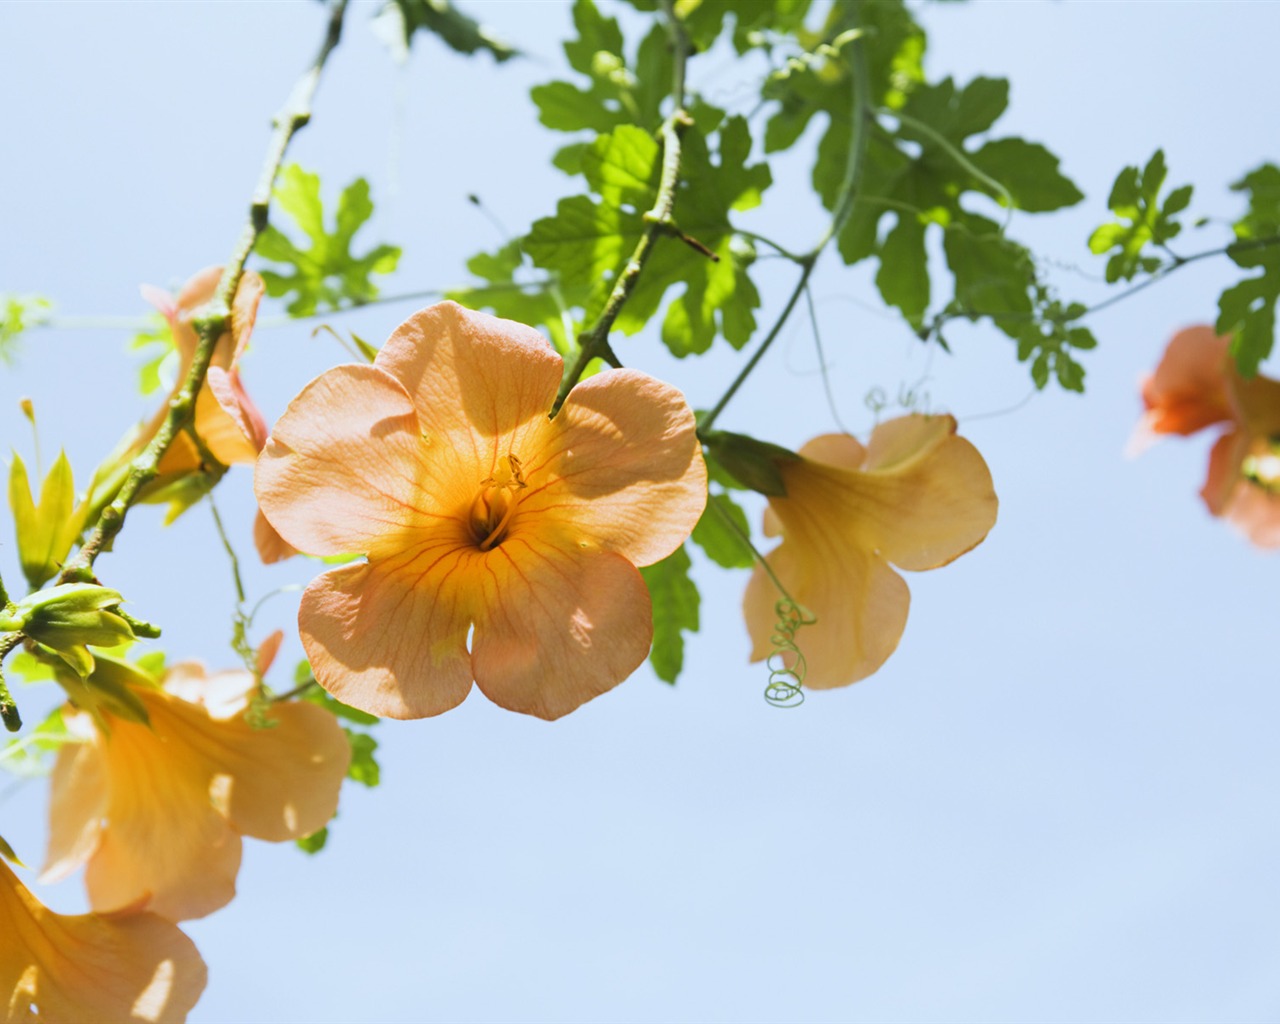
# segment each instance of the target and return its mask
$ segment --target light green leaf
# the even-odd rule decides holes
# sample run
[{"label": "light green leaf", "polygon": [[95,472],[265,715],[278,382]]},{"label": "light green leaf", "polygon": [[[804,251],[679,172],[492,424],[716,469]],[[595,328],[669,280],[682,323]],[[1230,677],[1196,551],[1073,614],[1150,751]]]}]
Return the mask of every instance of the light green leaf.
[{"label": "light green leaf", "polygon": [[277,207],[291,217],[310,243],[305,249],[276,228],[268,227],[257,240],[257,256],[288,269],[261,271],[268,294],[277,297],[294,294],[286,309],[294,316],[310,316],[321,308],[336,309],[368,302],[379,294],[371,276],[393,272],[402,251],[395,246],[379,245],[360,257],[351,253],[352,238],[371,217],[374,209],[367,182],[361,178],[348,185],[338,199],[334,232],[326,231],[319,177],[293,164],[284,168],[274,194]]},{"label": "light green leaf", "polygon": [[344,728],[351,750],[351,761],[347,774],[348,778],[370,788],[378,787],[380,781],[380,767],[374,755],[378,745],[378,741],[368,734]]}]

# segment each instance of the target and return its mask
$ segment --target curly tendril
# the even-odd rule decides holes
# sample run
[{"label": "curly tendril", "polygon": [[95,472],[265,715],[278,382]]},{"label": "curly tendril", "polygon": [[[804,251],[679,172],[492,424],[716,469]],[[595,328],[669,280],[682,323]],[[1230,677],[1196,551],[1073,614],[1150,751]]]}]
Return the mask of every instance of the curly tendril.
[{"label": "curly tendril", "polygon": [[770,675],[764,694],[767,702],[776,707],[798,707],[805,699],[802,689],[806,671],[806,661],[803,653],[795,641],[795,634],[803,626],[815,624],[816,619],[808,610],[789,597],[784,597],[775,604],[777,619],[770,640],[774,648],[766,662]]}]

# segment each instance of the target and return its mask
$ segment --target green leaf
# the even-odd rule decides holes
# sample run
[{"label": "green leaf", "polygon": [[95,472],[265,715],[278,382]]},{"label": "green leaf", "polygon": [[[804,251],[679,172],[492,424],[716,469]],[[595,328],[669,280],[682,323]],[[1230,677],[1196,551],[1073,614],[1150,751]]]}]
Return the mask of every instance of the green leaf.
[{"label": "green leaf", "polygon": [[485,51],[498,62],[504,62],[520,52],[493,34],[484,26],[461,12],[447,0],[393,0],[403,19],[405,46],[411,45],[414,35],[420,31],[432,33],[453,50],[466,55]]},{"label": "green leaf", "polygon": [[703,437],[704,455],[712,472],[712,479],[717,478],[719,469],[725,472],[734,480],[733,486],[742,489],[750,489],[769,496],[785,496],[786,490],[779,466],[800,460],[799,455],[783,447],[742,434],[724,431],[713,431]]},{"label": "green leaf", "polygon": [[312,855],[321,851],[326,845],[330,830],[325,826],[315,832],[295,840],[296,846],[304,852]]},{"label": "green leaf", "polygon": [[1088,310],[1079,303],[1063,304],[1039,278],[1036,266],[1028,250],[1001,234],[994,223],[970,214],[944,236],[944,250],[956,282],[956,298],[951,309],[973,320],[986,317],[1017,343],[1017,359],[1030,362],[1032,381],[1042,390],[1053,376],[1064,389],[1082,392],[1085,373],[1071,351],[1095,348],[1097,341],[1088,329],[1076,324]]},{"label": "green leaf", "polygon": [[0,293],[0,364],[10,364],[16,352],[18,340],[22,334],[34,327],[42,325],[48,321],[52,311],[52,304],[48,299],[37,295],[20,295],[12,293]]},{"label": "green leaf", "polygon": [[53,710],[38,726],[21,736],[11,739],[0,748],[0,768],[20,777],[31,778],[46,775],[53,770],[55,755],[66,743],[82,742],[81,737],[72,734],[67,730],[60,707]]},{"label": "green leaf", "polygon": [[513,240],[494,253],[479,253],[467,262],[468,269],[485,283],[476,286],[449,290],[445,297],[473,309],[485,309],[498,316],[545,329],[557,351],[564,357],[571,353],[580,326],[569,310],[570,306],[585,307],[591,288],[579,286],[575,288],[563,285],[547,275],[534,276],[532,264],[526,260],[520,240]]},{"label": "green leaf", "polygon": [[[750,530],[745,513],[727,494],[710,494],[707,506],[692,533],[692,539],[712,561],[724,568],[751,568],[754,564],[754,556],[744,537],[750,537]],[[730,527],[726,518],[735,525]]]},{"label": "green leaf", "polygon": [[326,229],[319,177],[292,163],[283,169],[274,194],[278,208],[289,215],[310,244],[304,248],[274,227],[268,227],[258,239],[256,251],[260,258],[283,266],[281,270],[262,270],[267,293],[275,298],[294,294],[286,309],[294,316],[310,316],[320,308],[336,309],[364,303],[376,298],[379,290],[370,278],[375,274],[390,274],[397,266],[401,249],[383,244],[358,257],[350,251],[354,236],[371,217],[374,209],[367,183],[362,177],[349,184],[339,197],[332,234]]},{"label": "green leaf", "polygon": [[651,596],[653,615],[654,637],[649,659],[658,678],[672,685],[676,682],[683,667],[684,649],[683,632],[697,632],[699,625],[699,591],[689,576],[691,561],[683,546],[664,560],[640,569]]},{"label": "green leaf", "polygon": [[1276,304],[1280,297],[1280,252],[1272,252],[1265,261],[1259,260],[1255,265],[1263,267],[1264,273],[1259,277],[1247,278],[1223,291],[1219,299],[1219,313],[1214,329],[1221,335],[1232,335],[1230,350],[1241,373],[1247,377],[1255,375],[1261,362],[1272,350],[1275,334]]},{"label": "green leaf", "polygon": [[[681,182],[676,194],[674,214],[679,230],[716,255],[714,260],[676,237],[660,237],[615,326],[629,335],[640,331],[669,300],[662,336],[670,351],[679,356],[706,351],[718,334],[739,348],[754,334],[759,295],[749,277],[750,257],[735,243],[728,213],[755,206],[771,180],[766,164],[747,165],[752,142],[744,118],[730,118],[716,132],[719,162],[713,161],[702,137],[694,127],[685,132]],[[564,288],[589,297],[583,311],[587,322],[597,315],[647,227],[643,214],[656,199],[659,171],[657,146],[641,130],[625,125],[596,140],[582,156],[583,171],[591,187],[606,199],[599,203],[584,195],[561,200],[555,216],[536,221],[523,246],[533,263],[551,272]],[[680,293],[668,300],[668,290],[684,285]]]},{"label": "green leaf", "polygon": [[[656,23],[641,43],[633,60],[627,59],[622,33],[615,19],[603,16],[591,0],[577,0],[572,8],[577,37],[563,44],[570,67],[586,79],[581,85],[559,80],[533,87],[530,94],[539,111],[539,119],[545,126],[559,131],[605,133],[621,125],[633,125],[653,134],[663,120],[662,102],[670,93],[672,78],[672,54],[665,29]],[[568,173],[577,173],[583,149],[577,144],[562,148],[553,162]]]},{"label": "green leaf", "polygon": [[1223,291],[1219,300],[1218,333],[1232,335],[1231,351],[1241,373],[1248,377],[1255,375],[1262,360],[1270,354],[1274,346],[1276,305],[1280,297],[1280,223],[1280,169],[1272,164],[1263,164],[1232,185],[1234,191],[1246,193],[1248,200],[1246,214],[1234,224],[1237,245],[1229,251],[1232,260],[1242,269],[1261,269],[1262,275],[1245,279]]},{"label": "green leaf", "polygon": [[32,589],[37,589],[59,572],[82,529],[88,510],[88,504],[76,505],[72,470],[64,451],[60,453],[42,483],[39,503],[33,502],[25,466],[19,456],[14,452],[9,481],[9,499],[14,518],[19,558],[24,575]]},{"label": "green leaf", "polygon": [[157,311],[148,315],[150,326],[137,333],[131,340],[127,346],[130,351],[148,350],[147,359],[139,369],[139,391],[144,395],[152,393],[161,387],[161,369],[167,360],[176,361],[177,355],[171,328],[166,318]]},{"label": "green leaf", "polygon": [[[299,695],[300,699],[324,708],[339,719],[365,726],[376,725],[381,721],[378,717],[341,703],[317,683],[303,690]],[[311,676],[309,667],[304,660],[299,667],[306,666],[306,678],[298,685],[302,685],[308,680],[315,682]]]},{"label": "green leaf", "polygon": [[370,788],[378,787],[380,781],[380,767],[374,755],[378,745],[378,741],[368,734],[344,728],[351,750],[351,761],[347,774],[348,778]]},{"label": "green leaf", "polygon": [[930,293],[930,282],[924,240],[924,226],[916,215],[900,214],[896,227],[887,235],[880,251],[880,267],[876,276],[876,283],[886,304],[898,307],[909,324],[918,329],[928,304]]},{"label": "green leaf", "polygon": [[1109,208],[1118,219],[1101,225],[1090,235],[1089,248],[1096,255],[1112,253],[1107,263],[1105,274],[1108,283],[1131,279],[1140,274],[1153,273],[1163,265],[1164,259],[1147,251],[1153,246],[1163,246],[1180,233],[1182,225],[1175,216],[1187,208],[1193,189],[1189,184],[1169,192],[1162,205],[1159,196],[1168,175],[1163,150],[1157,150],[1142,170],[1133,165],[1123,168],[1116,177],[1108,201]]},{"label": "green leaf", "polygon": [[1017,208],[1029,212],[1046,212],[1074,205],[1085,197],[1072,181],[1059,172],[1059,159],[1043,146],[1013,136],[988,142],[972,155],[972,162],[988,175],[1002,184],[1012,197]]}]

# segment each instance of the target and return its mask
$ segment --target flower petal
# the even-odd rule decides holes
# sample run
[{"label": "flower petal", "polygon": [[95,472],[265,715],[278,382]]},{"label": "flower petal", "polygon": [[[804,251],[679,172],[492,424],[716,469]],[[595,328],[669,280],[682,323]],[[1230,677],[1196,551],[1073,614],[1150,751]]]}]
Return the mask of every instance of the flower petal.
[{"label": "flower petal", "polygon": [[66,916],[54,913],[38,902],[0,858],[0,1000],[10,1024],[37,1020],[63,1024],[115,1024],[122,1021],[180,1024],[195,1005],[206,984],[208,972],[193,943],[171,923],[149,914],[113,917],[96,914]]},{"label": "flower petal", "polygon": [[697,441],[695,419],[682,394],[675,388],[635,370],[604,371],[574,387],[556,418],[546,426],[543,446],[527,455],[524,470],[531,490],[520,499],[520,525],[536,516],[534,530],[554,529],[560,535],[619,553],[636,565],[649,565],[671,554],[690,534],[706,504],[706,470]]},{"label": "flower petal", "polygon": [[400,325],[380,351],[374,364],[399,380],[412,398],[423,429],[429,437],[444,439],[461,448],[466,464],[492,466],[500,456],[522,451],[529,433],[544,426],[561,379],[563,362],[539,332],[523,324],[471,311],[452,302],[443,302],[417,312]]},{"label": "flower petal", "polygon": [[[799,628],[793,640],[805,659],[804,686],[815,690],[845,686],[875,673],[896,649],[906,625],[910,599],[906,583],[881,559],[859,548],[824,542],[800,543],[787,539],[766,558],[793,598],[812,613],[817,622]],[[755,568],[744,597],[744,616],[753,645],[751,661],[765,660],[773,653],[777,603],[782,596],[761,567]]]},{"label": "flower petal", "polygon": [[423,454],[423,443],[412,402],[400,383],[384,371],[369,365],[342,365],[326,372],[305,386],[276,424],[255,469],[255,488],[261,509],[274,528],[294,547],[313,554],[335,554],[353,551],[367,552],[440,516],[442,496],[456,506],[471,501],[472,495],[450,495],[447,479],[441,479]]},{"label": "flower petal", "polygon": [[194,427],[197,433],[215,457],[224,465],[253,462],[266,441],[267,429],[262,415],[244,390],[238,371],[230,371],[214,366],[209,369],[205,387],[197,397]]},{"label": "flower petal", "polygon": [[[980,543],[995,523],[998,505],[988,467],[979,452],[966,440],[956,436],[953,417],[909,415],[878,425],[867,448],[863,472],[853,477],[843,503],[850,520],[843,532],[851,532],[900,568],[919,571],[943,566]],[[791,495],[792,467],[782,470]]]},{"label": "flower petal", "polygon": [[491,551],[484,565],[482,615],[476,622],[472,660],[477,685],[490,700],[506,709],[556,720],[623,681],[645,661],[652,641],[652,616],[648,591],[641,575],[627,559],[608,552],[585,554],[579,549],[553,546],[540,537],[524,540],[513,537]]},{"label": "flower petal", "polygon": [[465,642],[471,622],[468,587],[473,585],[473,564],[480,556],[458,545],[401,557],[384,567],[361,563],[344,566],[317,577],[305,590],[299,610],[299,631],[317,681],[342,702],[375,715],[396,718],[419,718],[439,714],[461,703],[471,689],[472,673]]},{"label": "flower petal", "polygon": [[1213,424],[1231,419],[1232,415],[1227,389],[1229,366],[1227,353],[1229,338],[1217,336],[1211,327],[1202,325],[1180,330],[1170,341],[1154,373],[1142,380],[1141,391],[1145,412],[1125,450],[1131,455],[1141,453],[1158,435],[1173,433],[1188,435]]},{"label": "flower petal", "polygon": [[111,795],[100,843],[88,864],[85,879],[91,906],[102,912],[136,906],[150,896],[145,908],[173,921],[205,916],[233,899],[242,843],[210,800],[213,772],[198,750],[172,741],[175,714],[170,708],[183,702],[156,692],[140,692],[151,719],[151,727],[114,719],[110,736],[100,741],[109,764]]},{"label": "flower petal", "polygon": [[337,810],[339,791],[350,761],[350,745],[332,713],[316,705],[296,701],[274,704],[267,714],[268,728],[256,728],[240,717],[223,723],[224,749],[219,753],[218,762],[232,780],[227,811],[231,826],[242,834],[277,842],[306,836],[325,826]]},{"label": "flower petal", "polygon": [[[98,846],[102,820],[108,809],[108,778],[103,753],[98,743],[90,740],[64,744],[59,750],[51,777],[50,824],[45,865],[40,876],[41,882],[49,883],[61,880],[87,861]],[[68,729],[76,730],[89,716],[64,711]]]},{"label": "flower petal", "polygon": [[1237,484],[1241,481],[1240,472],[1241,463],[1249,450],[1250,438],[1244,430],[1236,429],[1223,434],[1214,444],[1211,450],[1207,477],[1200,493],[1211,515],[1223,517]]},{"label": "flower petal", "polygon": [[298,550],[283,539],[259,509],[256,513],[253,530],[255,546],[261,561],[265,564],[273,564],[298,554]]}]

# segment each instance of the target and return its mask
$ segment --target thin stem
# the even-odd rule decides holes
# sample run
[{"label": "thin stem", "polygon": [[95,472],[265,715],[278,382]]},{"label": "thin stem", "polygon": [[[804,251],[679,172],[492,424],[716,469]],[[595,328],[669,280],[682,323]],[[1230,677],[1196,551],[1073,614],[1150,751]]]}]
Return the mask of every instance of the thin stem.
[{"label": "thin stem", "polygon": [[692,121],[685,109],[685,85],[686,65],[692,46],[669,0],[663,0],[673,49],[673,85],[674,109],[659,129],[658,136],[662,144],[662,168],[658,191],[653,207],[644,215],[645,229],[626,265],[618,277],[603,310],[592,327],[578,337],[579,349],[573,365],[562,381],[552,411],[554,416],[593,358],[602,357],[618,364],[608,343],[608,334],[626,302],[634,291],[640,275],[660,236],[670,234],[682,237],[672,215],[681,164],[681,137]]},{"label": "thin stem", "polygon": [[726,406],[755,368],[781,332],[806,287],[820,256],[830,242],[839,235],[853,210],[864,165],[868,140],[867,123],[871,114],[869,102],[869,73],[861,36],[852,35],[850,59],[851,70],[850,81],[853,93],[853,116],[849,151],[845,174],[831,221],[823,235],[811,251],[795,260],[803,269],[782,311],[759,347],[710,412],[700,419],[699,428],[701,435],[710,430]]},{"label": "thin stem", "polygon": [[[1236,242],[1183,257],[1178,257],[1154,271],[1150,276],[1087,308],[1074,321],[1097,313],[1121,302],[1165,279],[1185,266],[1212,257],[1254,251],[1280,245],[1280,235]],[[974,319],[985,317],[995,320],[1026,320],[1034,318],[1034,314],[1021,311],[999,311],[966,310],[939,314],[921,331],[921,337],[928,337],[952,320],[965,318]]]},{"label": "thin stem", "polygon": [[214,522],[217,532],[230,563],[233,581],[237,597],[238,611],[238,617],[244,618],[239,608],[246,600],[238,558],[231,543],[216,505],[211,491],[206,497]]},{"label": "thin stem", "polygon": [[177,435],[193,416],[196,398],[204,382],[218,340],[230,325],[231,307],[246,262],[266,224],[273,186],[291,138],[311,118],[311,106],[325,62],[340,40],[347,0],[334,0],[325,36],[313,65],[302,75],[275,120],[265,162],[251,201],[248,221],[223,272],[213,299],[192,322],[199,339],[192,363],[179,391],[170,399],[167,415],[152,439],[133,461],[128,475],[113,500],[103,509],[85,543],[59,576],[60,584],[83,575],[122,528],[127,512],[143,486],[157,475],[159,462]]}]

